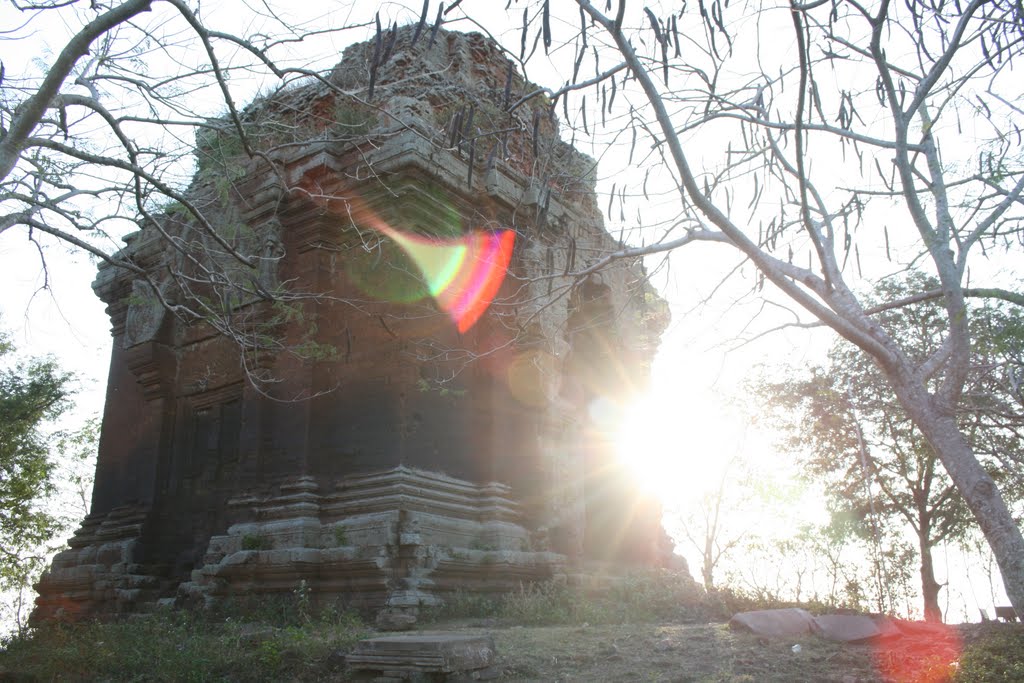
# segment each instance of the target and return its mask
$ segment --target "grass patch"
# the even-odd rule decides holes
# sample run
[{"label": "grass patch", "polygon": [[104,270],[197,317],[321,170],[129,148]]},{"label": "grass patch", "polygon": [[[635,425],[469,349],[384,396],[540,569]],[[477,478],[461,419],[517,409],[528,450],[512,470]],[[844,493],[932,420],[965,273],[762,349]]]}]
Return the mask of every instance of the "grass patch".
[{"label": "grass patch", "polygon": [[520,585],[519,590],[503,595],[485,595],[469,593],[458,593],[448,598],[444,605],[427,613],[428,621],[468,618],[491,618],[507,623],[533,626],[546,625],[619,624],[664,622],[673,623],[696,623],[728,621],[734,614],[745,611],[791,607],[800,607],[815,613],[828,613],[836,608],[819,602],[799,603],[782,601],[767,595],[754,595],[728,588],[707,592],[686,576],[664,570],[640,572],[623,577],[608,578],[601,586],[585,587],[562,580]]},{"label": "grass patch", "polygon": [[966,643],[958,663],[953,680],[957,683],[1007,683],[1024,681],[1024,625],[1012,624],[994,624],[978,628],[980,632],[975,639]]},{"label": "grass patch", "polygon": [[212,614],[183,611],[165,611],[109,623],[49,624],[4,642],[0,651],[0,670],[31,680],[178,681],[236,681],[321,680],[342,670],[344,655],[367,633],[366,627],[350,614],[325,613],[300,625],[279,626],[255,620],[229,617],[217,620]]},{"label": "grass patch", "polygon": [[448,598],[443,606],[430,611],[426,617],[431,621],[465,618],[492,618],[513,624],[527,625],[648,623],[658,621],[691,621],[704,619],[706,612],[703,589],[695,588],[689,578],[670,572],[654,571],[609,579],[606,586],[587,588],[561,580],[522,585],[518,590],[507,594],[491,596],[471,593],[458,593]]}]

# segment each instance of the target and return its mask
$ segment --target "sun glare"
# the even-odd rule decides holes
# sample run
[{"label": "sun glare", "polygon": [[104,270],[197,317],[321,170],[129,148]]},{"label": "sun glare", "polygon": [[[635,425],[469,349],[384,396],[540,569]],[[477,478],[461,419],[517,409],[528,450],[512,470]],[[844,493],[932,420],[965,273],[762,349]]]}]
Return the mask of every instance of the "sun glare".
[{"label": "sun glare", "polygon": [[616,439],[616,454],[643,488],[660,498],[667,505],[679,500],[700,495],[717,484],[729,459],[737,450],[742,439],[743,428],[708,401],[700,405],[697,397],[669,396],[654,392],[640,398],[626,409]]}]

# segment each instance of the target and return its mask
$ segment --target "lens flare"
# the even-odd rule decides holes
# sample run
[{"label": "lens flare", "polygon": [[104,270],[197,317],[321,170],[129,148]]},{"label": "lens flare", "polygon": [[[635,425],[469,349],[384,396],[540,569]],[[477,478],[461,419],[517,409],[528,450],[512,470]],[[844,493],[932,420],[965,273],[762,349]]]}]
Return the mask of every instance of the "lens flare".
[{"label": "lens flare", "polygon": [[[514,248],[515,232],[511,230],[465,232],[459,214],[443,201],[443,193],[427,187],[417,196],[430,198],[431,206],[442,205],[439,217],[436,211],[417,212],[418,203],[415,197],[385,207],[385,213],[398,214],[389,221],[357,194],[344,197],[338,195],[326,196],[313,175],[299,181],[310,198],[324,209],[363,229],[369,228],[389,238],[408,258],[419,272],[422,283],[400,263],[389,262],[385,250],[377,251],[377,263],[351,268],[348,275],[354,284],[373,296],[386,300],[410,302],[418,300],[429,292],[439,306],[455,323],[459,332],[464,333],[475,324],[491,304],[505,278]],[[393,227],[396,223],[434,226],[433,232],[446,235],[427,236]]]},{"label": "lens flare", "polygon": [[962,652],[962,640],[956,628],[945,624],[897,620],[896,624],[903,636],[891,642],[876,643],[874,655],[878,672],[886,683],[939,683],[950,680],[951,674]]},{"label": "lens flare", "polygon": [[455,238],[439,239],[404,233],[379,222],[373,227],[393,240],[414,262],[425,280],[432,296],[455,323],[460,333],[464,333],[473,326],[490,305],[502,284],[513,252],[515,233],[511,230],[472,233]]}]

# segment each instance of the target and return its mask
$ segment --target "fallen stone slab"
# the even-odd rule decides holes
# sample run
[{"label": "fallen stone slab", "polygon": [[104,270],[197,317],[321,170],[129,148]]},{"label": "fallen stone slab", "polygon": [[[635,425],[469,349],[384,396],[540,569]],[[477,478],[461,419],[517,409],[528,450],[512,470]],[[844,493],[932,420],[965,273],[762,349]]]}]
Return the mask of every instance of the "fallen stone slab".
[{"label": "fallen stone slab", "polygon": [[734,630],[748,631],[756,635],[768,638],[786,638],[813,633],[816,628],[814,618],[808,611],[798,608],[786,608],[782,609],[762,610],[739,613],[733,616],[729,622],[729,627]]},{"label": "fallen stone slab", "polygon": [[893,619],[892,622],[895,628],[897,628],[901,634],[910,637],[929,639],[941,639],[950,637],[950,635],[955,633],[955,629],[946,624],[929,622],[904,620],[902,619]]},{"label": "fallen stone slab", "polygon": [[832,614],[813,617],[816,634],[826,639],[839,642],[852,643],[863,642],[901,636],[901,632],[892,621],[884,617],[876,617],[868,615],[850,614]]},{"label": "fallen stone slab", "polygon": [[378,637],[361,641],[346,659],[351,673],[359,679],[369,679],[404,681],[487,680],[498,676],[493,666],[495,659],[495,648],[492,636],[444,633],[436,634],[413,634]]}]

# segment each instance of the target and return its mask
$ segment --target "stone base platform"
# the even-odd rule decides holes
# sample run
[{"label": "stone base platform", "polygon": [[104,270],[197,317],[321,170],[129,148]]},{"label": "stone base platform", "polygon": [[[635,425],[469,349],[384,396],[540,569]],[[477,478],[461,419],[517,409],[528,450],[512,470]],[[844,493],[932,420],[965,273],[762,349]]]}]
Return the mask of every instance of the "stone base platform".
[{"label": "stone base platform", "polygon": [[522,515],[507,486],[497,483],[477,484],[432,472],[399,467],[385,471],[351,476],[339,481],[332,492],[322,493],[313,478],[300,477],[281,484],[278,495],[266,497],[238,497],[228,502],[234,522],[223,535],[212,536],[202,563],[178,589],[179,600],[209,604],[231,596],[254,596],[307,591],[312,603],[322,605],[337,603],[378,614],[378,626],[391,631],[412,628],[421,608],[437,605],[456,592],[501,593],[516,590],[524,583],[548,580],[565,568],[566,556],[543,549],[521,522]]},{"label": "stone base platform", "polygon": [[145,610],[169,590],[174,590],[174,583],[169,585],[165,578],[166,568],[139,563],[139,543],[150,512],[148,508],[136,505],[118,507],[103,515],[88,515],[69,542],[69,548],[56,555],[50,568],[35,586],[39,594],[31,620],[33,624],[48,620],[70,620],[97,615],[100,605],[104,614],[121,614]]},{"label": "stone base platform", "polygon": [[491,636],[443,633],[439,634],[420,634],[380,637],[361,641],[347,658],[349,669],[355,680],[369,680],[385,683],[414,681],[419,682],[445,682],[491,680],[498,677],[498,671],[494,668],[495,646]]},{"label": "stone base platform", "polygon": [[298,477],[282,482],[271,496],[239,496],[227,501],[232,523],[225,533],[211,537],[201,562],[184,582],[171,576],[167,568],[138,564],[149,509],[120,508],[101,518],[89,518],[38,585],[36,620],[123,614],[148,611],[157,605],[186,604],[209,606],[225,598],[302,594],[315,606],[341,605],[378,615],[378,626],[386,630],[412,629],[422,608],[440,604],[449,596],[462,592],[496,594],[517,590],[522,584],[548,580],[565,569],[566,556],[547,550],[545,539],[523,527],[522,515],[507,486],[498,483],[478,484],[432,472],[401,467],[346,477],[325,494],[313,477]]}]

